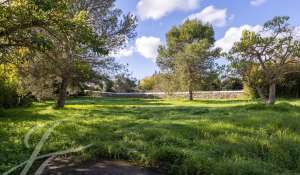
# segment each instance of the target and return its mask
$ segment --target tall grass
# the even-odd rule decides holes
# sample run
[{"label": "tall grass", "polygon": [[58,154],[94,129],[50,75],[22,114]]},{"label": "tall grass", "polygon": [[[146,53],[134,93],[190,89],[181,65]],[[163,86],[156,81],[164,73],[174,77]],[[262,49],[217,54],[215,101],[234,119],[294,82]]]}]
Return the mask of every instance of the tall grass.
[{"label": "tall grass", "polygon": [[[227,175],[296,174],[300,172],[300,101],[295,100],[287,101],[282,100],[272,108],[255,102],[238,100],[229,101],[223,100],[196,101],[192,102],[180,100],[122,99],[111,98],[95,99],[82,98],[69,100],[65,109],[61,110],[55,110],[52,103],[37,103],[29,108],[19,108],[0,111],[0,173],[4,172],[21,162],[28,159],[35,146],[43,133],[47,130],[46,126],[58,120],[64,119],[63,124],[57,127],[42,150],[42,154],[94,143],[93,147],[78,153],[74,153],[66,156],[73,156],[82,161],[94,159],[124,159],[144,166],[157,168],[168,174],[210,174]],[[37,125],[43,126],[31,137],[29,150],[23,143],[23,137],[30,129]]]}]

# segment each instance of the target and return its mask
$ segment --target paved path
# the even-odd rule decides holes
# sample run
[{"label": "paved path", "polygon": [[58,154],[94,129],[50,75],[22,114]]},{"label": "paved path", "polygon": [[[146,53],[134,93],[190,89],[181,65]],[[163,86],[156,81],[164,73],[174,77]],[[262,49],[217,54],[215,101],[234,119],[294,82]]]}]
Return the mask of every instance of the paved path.
[{"label": "paved path", "polygon": [[155,171],[141,167],[130,164],[128,162],[122,161],[108,161],[88,162],[78,165],[74,164],[69,160],[67,160],[56,159],[49,163],[49,165],[44,172],[43,175],[162,175],[162,174]]}]

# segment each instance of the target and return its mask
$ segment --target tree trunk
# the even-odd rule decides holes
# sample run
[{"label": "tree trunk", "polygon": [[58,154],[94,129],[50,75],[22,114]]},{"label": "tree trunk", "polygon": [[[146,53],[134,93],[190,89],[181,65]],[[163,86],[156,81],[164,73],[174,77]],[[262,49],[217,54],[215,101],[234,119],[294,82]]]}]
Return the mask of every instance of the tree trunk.
[{"label": "tree trunk", "polygon": [[269,97],[267,103],[267,105],[274,105],[275,104],[276,96],[276,83],[271,83],[269,87]]},{"label": "tree trunk", "polygon": [[68,82],[66,78],[63,78],[59,88],[59,95],[57,103],[57,107],[60,108],[64,108],[65,102],[67,95],[67,90]]},{"label": "tree trunk", "polygon": [[190,88],[189,90],[189,100],[192,101],[193,101],[193,92]]},{"label": "tree trunk", "polygon": [[262,100],[264,100],[265,103],[267,101],[267,99],[262,90],[260,87],[256,87],[256,90],[259,96]]}]

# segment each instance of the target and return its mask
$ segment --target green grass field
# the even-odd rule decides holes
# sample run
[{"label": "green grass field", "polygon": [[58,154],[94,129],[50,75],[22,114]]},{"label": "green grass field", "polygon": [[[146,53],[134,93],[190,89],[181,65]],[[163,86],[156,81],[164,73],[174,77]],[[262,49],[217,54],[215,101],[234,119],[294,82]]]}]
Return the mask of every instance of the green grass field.
[{"label": "green grass field", "polygon": [[[116,159],[127,160],[143,166],[159,168],[168,174],[203,174],[228,175],[295,174],[300,173],[300,101],[294,100],[285,101],[281,100],[273,107],[266,107],[255,102],[238,100],[228,101],[215,100],[190,102],[182,100],[123,99],[110,98],[98,99],[81,98],[69,100],[65,109],[61,110],[53,109],[53,102],[37,103],[29,108],[2,110],[0,114],[0,174],[28,159],[45,131],[57,120],[65,120],[54,131],[42,149],[41,154],[63,150],[93,143],[92,147],[80,152],[70,154],[79,160],[104,159]],[[23,142],[24,137],[29,130],[37,125],[41,126],[33,134],[27,149]]]}]

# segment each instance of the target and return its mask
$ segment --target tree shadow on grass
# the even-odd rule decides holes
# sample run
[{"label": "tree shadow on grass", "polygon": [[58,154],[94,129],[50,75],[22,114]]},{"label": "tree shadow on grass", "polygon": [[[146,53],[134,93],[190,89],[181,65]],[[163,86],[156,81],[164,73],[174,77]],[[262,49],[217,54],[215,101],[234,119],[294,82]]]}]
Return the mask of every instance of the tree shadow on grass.
[{"label": "tree shadow on grass", "polygon": [[51,120],[55,118],[53,115],[49,114],[40,114],[39,112],[44,110],[46,106],[38,106],[40,107],[26,108],[17,108],[2,110],[0,110],[0,122],[5,122],[5,120],[8,120],[12,122],[32,121],[47,121]]},{"label": "tree shadow on grass", "polygon": [[235,104],[235,103],[237,104],[242,103],[253,102],[253,100],[248,100],[244,99],[246,100],[240,99],[220,99],[222,100],[215,99],[211,99],[207,100],[203,99],[197,99],[192,102],[199,102],[205,104]]},{"label": "tree shadow on grass", "polygon": [[147,105],[171,105],[170,103],[166,103],[162,102],[165,100],[155,99],[151,99],[133,98],[129,98],[131,99],[125,98],[117,98],[99,97],[94,98],[92,97],[82,97],[80,98],[74,98],[70,99],[65,103],[68,105],[95,105],[104,106],[121,105],[125,105],[123,106],[130,105],[136,105],[140,106]]},{"label": "tree shadow on grass", "polygon": [[[148,104],[147,100],[125,100],[108,99],[95,104],[104,104],[100,109],[76,109],[79,116],[55,129],[55,132],[44,151],[46,152],[64,148],[74,147],[94,143],[93,147],[78,154],[80,159],[120,159],[131,160],[147,166],[166,166],[169,173],[183,173],[184,169],[191,174],[201,173],[206,174],[217,174],[221,171],[226,172],[230,170],[236,173],[245,174],[255,170],[260,174],[267,170],[267,172],[296,171],[300,155],[299,141],[291,136],[300,137],[300,108],[286,103],[280,103],[272,107],[267,107],[261,104],[238,105],[227,107],[172,106],[160,105],[154,101],[150,101],[150,105],[141,105]],[[37,121],[47,121],[52,120],[53,116],[37,115],[33,112],[40,109],[36,109],[27,111],[18,109],[17,113],[6,111],[8,115],[4,115],[5,122],[10,122],[9,118],[14,117],[12,122]],[[3,129],[2,135],[12,136],[12,132]],[[65,109],[60,112],[70,113],[73,109]],[[135,107],[121,106],[134,103]],[[22,150],[23,148],[15,144],[17,150]],[[14,144],[12,139],[7,146]],[[9,151],[2,155],[8,156]],[[122,104],[119,106],[112,106],[115,104]],[[11,162],[11,159],[4,159]]]},{"label": "tree shadow on grass", "polygon": [[[180,107],[143,107],[128,111],[127,108],[118,108],[118,115],[114,114],[113,108],[105,108],[109,115],[103,117],[109,120],[101,120],[95,123],[81,122],[77,123],[83,128],[81,134],[86,136],[85,139],[73,137],[74,142],[83,142],[89,140],[93,140],[97,146],[91,153],[95,159],[121,159],[132,160],[143,163],[148,162],[151,166],[164,164],[169,171],[178,170],[186,166],[192,166],[197,165],[199,169],[219,168],[226,165],[219,165],[228,161],[227,168],[246,173],[253,168],[259,171],[259,175],[267,169],[271,172],[281,172],[280,168],[284,170],[296,171],[297,163],[293,159],[298,159],[300,148],[296,145],[300,145],[299,141],[289,138],[289,135],[284,138],[276,133],[287,130],[299,125],[300,121],[294,120],[287,122],[286,118],[300,118],[300,116],[294,116],[290,111],[299,111],[298,107],[282,103],[270,108],[262,106],[260,104],[231,107],[218,108]],[[97,119],[96,115],[103,116],[102,110],[91,110],[90,112]],[[291,130],[285,134],[293,134],[299,135],[299,130]],[[238,156],[241,161],[246,161],[242,167],[235,160]],[[243,166],[254,166],[250,169],[244,169]],[[207,162],[192,162],[199,159]],[[269,148],[269,144],[277,145]],[[283,150],[288,150],[287,153],[282,153]],[[273,167],[279,167],[279,169],[273,169]],[[210,173],[214,170],[209,171],[206,173]],[[61,130],[70,130],[70,128]]]},{"label": "tree shadow on grass", "polygon": [[[291,118],[293,118],[293,114],[297,115],[299,113],[300,115],[300,108],[287,103],[280,103],[272,107],[267,107],[262,104],[253,104],[241,105],[226,107],[208,107],[186,106],[139,106],[130,107],[116,106],[109,106],[99,107],[99,109],[76,109],[85,113],[85,117],[114,117],[112,118],[124,117],[131,118],[137,120],[143,119],[158,120],[195,120],[200,119],[204,117],[213,120],[217,121],[219,120],[225,122],[240,122],[240,124],[251,124],[252,127],[260,127],[263,123],[275,118],[273,117],[278,115],[277,120],[282,119],[286,115],[291,115]],[[75,110],[73,109],[67,109],[70,110]]]},{"label": "tree shadow on grass", "polygon": [[[20,163],[29,159],[36,144],[41,138],[43,134],[47,129],[42,127],[35,132],[33,134],[29,141],[30,146],[31,147],[27,148],[24,143],[24,138],[31,128],[38,126],[42,126],[50,122],[55,121],[56,117],[50,114],[40,114],[37,112],[43,109],[37,108],[34,107],[30,109],[25,108],[21,108],[9,109],[0,111],[0,170],[0,174],[16,166]],[[17,174],[17,172],[14,173]]]}]

